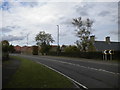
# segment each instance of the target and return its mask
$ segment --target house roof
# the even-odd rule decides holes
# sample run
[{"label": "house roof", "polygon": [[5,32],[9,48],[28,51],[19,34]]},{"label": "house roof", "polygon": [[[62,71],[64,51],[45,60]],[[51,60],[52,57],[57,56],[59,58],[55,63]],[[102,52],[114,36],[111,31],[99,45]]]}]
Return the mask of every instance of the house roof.
[{"label": "house roof", "polygon": [[94,45],[97,50],[100,51],[105,50],[109,50],[120,51],[120,42],[112,42],[108,43],[104,41],[95,41]]}]

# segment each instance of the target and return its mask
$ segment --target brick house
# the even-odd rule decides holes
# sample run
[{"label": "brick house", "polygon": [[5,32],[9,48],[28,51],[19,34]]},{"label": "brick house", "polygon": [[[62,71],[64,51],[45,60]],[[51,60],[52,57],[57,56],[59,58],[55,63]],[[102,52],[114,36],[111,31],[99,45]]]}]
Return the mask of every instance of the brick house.
[{"label": "brick house", "polygon": [[57,45],[51,45],[51,47],[50,51],[52,52],[56,52],[58,47]]},{"label": "brick house", "polygon": [[14,47],[16,53],[21,53],[21,46],[17,45],[15,46]]},{"label": "brick house", "polygon": [[22,47],[21,48],[21,54],[32,54],[32,46],[24,46]]}]

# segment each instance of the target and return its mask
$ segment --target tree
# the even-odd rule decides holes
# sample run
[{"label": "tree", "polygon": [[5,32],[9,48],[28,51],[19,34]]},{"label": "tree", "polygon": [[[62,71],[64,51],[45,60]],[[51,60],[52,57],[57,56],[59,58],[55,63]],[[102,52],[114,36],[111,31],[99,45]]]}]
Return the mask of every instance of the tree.
[{"label": "tree", "polygon": [[96,50],[96,49],[94,45],[93,46],[93,42],[90,42],[88,47],[88,51],[91,52],[97,51]]},{"label": "tree", "polygon": [[9,42],[7,40],[3,40],[2,43],[2,52],[8,52],[9,50]]},{"label": "tree", "polygon": [[14,46],[12,45],[13,44],[9,45],[9,52],[11,53],[15,52]]},{"label": "tree", "polygon": [[73,19],[72,23],[75,27],[76,26],[77,29],[76,30],[77,33],[76,34],[77,37],[79,37],[79,40],[76,41],[77,46],[78,46],[81,51],[87,51],[90,41],[89,39],[90,37],[91,31],[91,27],[93,23],[93,21],[88,18],[87,20],[82,20],[80,16],[79,18]]},{"label": "tree", "polygon": [[37,41],[37,45],[40,46],[41,50],[40,48],[40,52],[43,54],[46,53],[46,55],[50,48],[50,43],[53,43],[54,41],[51,35],[52,34],[46,33],[43,31],[42,31],[40,32],[36,35],[35,40]]},{"label": "tree", "polygon": [[4,40],[0,43],[2,43],[2,59],[4,60],[8,60],[9,58],[9,42],[6,40]]}]

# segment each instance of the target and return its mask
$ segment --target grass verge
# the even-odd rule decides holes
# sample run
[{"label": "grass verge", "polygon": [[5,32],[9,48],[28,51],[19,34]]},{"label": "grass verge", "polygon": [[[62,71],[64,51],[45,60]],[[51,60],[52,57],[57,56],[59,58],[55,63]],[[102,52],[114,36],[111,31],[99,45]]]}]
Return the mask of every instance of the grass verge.
[{"label": "grass verge", "polygon": [[7,65],[12,63],[11,60],[4,60],[3,62],[2,60],[2,65]]},{"label": "grass verge", "polygon": [[21,60],[21,64],[19,68],[15,74],[13,76],[11,80],[6,86],[5,88],[71,88],[73,87],[73,83],[68,79],[65,77],[61,75],[56,72],[53,71],[42,65],[36,63],[36,62],[26,59],[19,57],[13,56],[15,57],[11,57],[19,60]]}]

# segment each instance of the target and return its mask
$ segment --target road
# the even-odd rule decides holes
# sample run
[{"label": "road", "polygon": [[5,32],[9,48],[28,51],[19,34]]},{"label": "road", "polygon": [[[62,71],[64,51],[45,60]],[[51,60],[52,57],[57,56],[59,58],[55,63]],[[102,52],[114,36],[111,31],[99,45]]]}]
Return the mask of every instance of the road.
[{"label": "road", "polygon": [[39,56],[27,55],[13,54],[11,55],[19,56],[32,60],[33,60],[38,63],[45,65],[54,69],[57,71],[58,71],[71,78],[85,87],[89,89],[90,88],[119,88],[118,81],[120,77],[120,73],[118,69],[120,66],[120,65],[113,63],[115,64],[104,62],[105,61],[101,62],[103,61],[86,60],[82,58],[78,59],[74,58],[66,58],[60,57],[44,56]]}]

